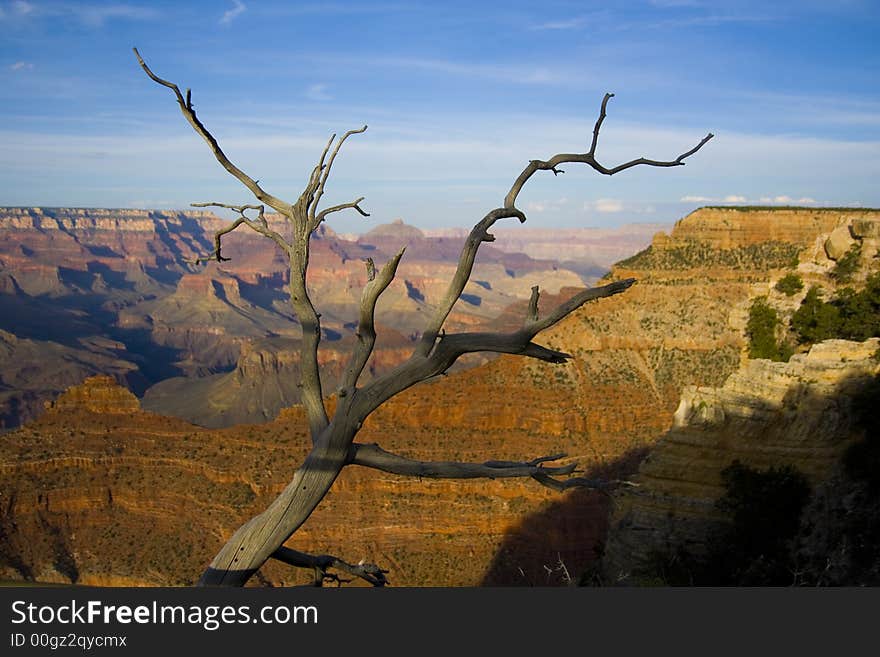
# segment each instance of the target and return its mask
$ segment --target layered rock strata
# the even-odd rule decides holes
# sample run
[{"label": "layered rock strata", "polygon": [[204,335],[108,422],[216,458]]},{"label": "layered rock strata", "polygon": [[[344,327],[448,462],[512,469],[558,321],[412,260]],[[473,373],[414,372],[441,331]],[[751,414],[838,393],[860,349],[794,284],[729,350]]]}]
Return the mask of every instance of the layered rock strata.
[{"label": "layered rock strata", "polygon": [[720,387],[686,387],[674,417],[674,427],[653,446],[632,481],[638,485],[616,494],[603,568],[609,582],[635,582],[653,567],[658,554],[675,554],[679,549],[691,555],[703,555],[712,532],[730,520],[715,504],[724,493],[721,472],[735,461],[759,470],[790,466],[803,473],[814,486],[826,480],[837,466],[845,449],[865,435],[852,407],[861,394],[880,370],[880,361],[876,359],[880,338],[858,343],[833,339],[813,346],[807,354],[794,355],[788,363],[751,359]]}]

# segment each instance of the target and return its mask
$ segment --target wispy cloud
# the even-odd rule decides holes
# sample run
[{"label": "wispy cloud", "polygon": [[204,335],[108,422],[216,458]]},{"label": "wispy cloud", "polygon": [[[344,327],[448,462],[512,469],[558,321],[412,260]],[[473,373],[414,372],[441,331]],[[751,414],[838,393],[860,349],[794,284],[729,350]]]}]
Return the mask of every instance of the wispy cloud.
[{"label": "wispy cloud", "polygon": [[332,100],[334,98],[329,94],[327,92],[327,85],[322,83],[317,83],[309,86],[305,92],[305,96],[308,100],[320,102]]},{"label": "wispy cloud", "polygon": [[796,204],[815,204],[818,202],[814,199],[809,197],[803,197],[796,199],[787,195],[778,195],[773,197],[765,196],[758,199],[759,202],[769,204],[780,204],[785,205]]},{"label": "wispy cloud", "polygon": [[810,197],[803,197],[797,198],[787,195],[782,194],[773,196],[763,196],[750,199],[742,195],[729,195],[722,197],[713,197],[698,195],[688,195],[680,197],[680,202],[687,203],[751,204],[777,205],[791,205],[795,204],[806,205],[820,204],[818,201]]},{"label": "wispy cloud", "polygon": [[650,4],[659,8],[671,8],[694,7],[699,7],[703,5],[702,0],[650,0]]},{"label": "wispy cloud", "polygon": [[546,22],[530,26],[530,29],[535,30],[567,30],[578,29],[586,25],[588,21],[588,17],[584,16],[572,17],[574,18]]},{"label": "wispy cloud", "polygon": [[23,0],[17,0],[7,4],[5,8],[0,6],[0,20],[7,18],[18,17],[22,17],[26,16],[34,11],[34,6],[30,3]]},{"label": "wispy cloud", "polygon": [[568,204],[568,199],[564,197],[556,200],[544,200],[532,201],[526,204],[527,211],[531,213],[541,213],[549,211],[558,211]]},{"label": "wispy cloud", "polygon": [[44,18],[60,18],[73,19],[89,27],[100,27],[110,19],[147,20],[155,19],[159,15],[157,11],[151,8],[122,3],[96,5],[81,3],[57,4],[44,4],[36,5],[24,0],[17,0],[8,5],[9,11],[0,10],[0,19],[7,17],[35,19]]},{"label": "wispy cloud", "polygon": [[246,10],[245,4],[239,0],[233,0],[233,7],[224,12],[219,22],[225,25],[229,24],[236,18]]},{"label": "wispy cloud", "polygon": [[35,67],[32,63],[23,61],[17,61],[9,66],[8,68],[13,71],[20,71],[31,70]]},{"label": "wispy cloud", "polygon": [[576,69],[555,65],[551,66],[510,64],[484,64],[473,61],[458,61],[451,59],[392,56],[356,57],[321,53],[320,59],[321,65],[332,64],[382,70],[390,68],[425,73],[436,73],[463,78],[480,79],[527,85],[549,85],[582,86],[585,80],[591,77],[592,73],[587,66],[581,66]]},{"label": "wispy cloud", "polygon": [[77,17],[84,24],[97,27],[101,26],[111,19],[142,20],[150,20],[159,16],[155,10],[148,8],[125,4],[113,4],[104,6],[84,5],[76,5],[65,8]]},{"label": "wispy cloud", "polygon": [[623,202],[617,199],[609,198],[601,198],[594,201],[584,203],[584,210],[592,210],[601,213],[617,213],[623,211],[624,207]]},{"label": "wispy cloud", "polygon": [[34,11],[34,6],[30,3],[23,0],[17,0],[11,3],[13,13],[23,16],[29,14]]}]

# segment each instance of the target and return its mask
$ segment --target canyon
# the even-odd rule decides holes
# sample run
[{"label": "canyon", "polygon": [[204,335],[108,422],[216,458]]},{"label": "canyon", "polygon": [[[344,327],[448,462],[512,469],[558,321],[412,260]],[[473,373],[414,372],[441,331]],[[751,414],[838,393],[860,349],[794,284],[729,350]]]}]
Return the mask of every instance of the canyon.
[{"label": "canyon", "polygon": [[[33,418],[48,400],[90,375],[109,374],[144,398],[144,407],[212,426],[270,420],[284,407],[299,401],[296,387],[299,327],[287,306],[287,261],[273,243],[243,228],[224,237],[224,262],[195,263],[213,251],[213,235],[230,223],[209,212],[58,208],[0,208],[0,350],[0,427],[12,427]],[[403,246],[408,249],[397,278],[376,309],[380,343],[369,370],[374,374],[397,364],[454,270],[462,240],[428,236],[399,220],[346,241],[324,224],[312,238],[310,290],[322,312],[324,361],[331,370],[347,353],[354,329],[360,292],[366,282],[368,258],[380,266]],[[454,329],[494,320],[511,303],[526,298],[536,283],[549,292],[583,284],[582,277],[550,260],[536,260],[520,253],[507,253],[488,246],[482,252],[471,282],[449,321]],[[278,216],[268,215],[269,226],[283,234],[289,229]]]},{"label": "canyon", "polygon": [[[853,373],[869,376],[871,345],[815,347],[780,365],[748,360],[744,330],[749,303],[757,296],[774,294],[774,283],[791,270],[825,284],[835,263],[826,244],[839,229],[863,243],[880,222],[880,211],[859,210],[706,208],[680,219],[669,234],[657,233],[649,247],[613,266],[606,279],[633,277],[639,282],[624,294],[590,303],[538,338],[538,342],[574,355],[564,366],[504,356],[405,391],[368,418],[358,439],[416,458],[461,460],[522,459],[564,451],[587,474],[612,480],[632,477],[639,486],[608,494],[585,490],[558,494],[529,481],[419,481],[352,467],[346,469],[322,504],[289,544],[296,549],[376,562],[387,568],[392,585],[560,585],[600,566],[616,576],[639,561],[642,529],[661,537],[662,521],[679,508],[706,508],[718,494],[718,468],[744,453],[769,454],[760,466],[777,458],[757,443],[763,431],[755,424],[754,441],[735,447],[737,409],[782,403],[782,418],[798,414],[784,390],[810,373],[832,388]],[[281,489],[309,446],[301,410],[292,405],[266,421],[211,429],[151,411],[121,387],[118,378],[93,377],[70,387],[29,423],[3,435],[0,462],[5,478],[0,494],[0,577],[100,584],[192,584],[208,560],[239,524],[262,508]],[[801,463],[815,463],[810,476],[823,477],[853,435],[833,434],[834,449],[807,443]],[[282,585],[303,582],[306,575],[269,563],[253,583]],[[494,320],[503,326],[522,320],[528,300],[510,299]],[[238,364],[255,369],[291,367],[248,350]],[[541,311],[574,291],[562,282],[541,297]],[[777,456],[792,453],[780,437]],[[409,337],[394,323],[402,347]],[[397,300],[411,299],[405,285]]]}]

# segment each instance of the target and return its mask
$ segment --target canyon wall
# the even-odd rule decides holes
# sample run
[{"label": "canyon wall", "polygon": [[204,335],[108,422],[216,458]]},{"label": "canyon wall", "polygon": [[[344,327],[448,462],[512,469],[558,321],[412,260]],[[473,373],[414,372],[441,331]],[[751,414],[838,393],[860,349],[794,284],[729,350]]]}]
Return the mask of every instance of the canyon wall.
[{"label": "canyon wall", "polygon": [[862,343],[831,339],[813,346],[808,353],[793,356],[788,363],[754,359],[728,378],[722,387],[688,387],[683,393],[671,430],[655,444],[632,480],[636,487],[623,489],[615,496],[610,533],[603,562],[606,582],[635,583],[654,575],[660,555],[674,555],[680,551],[698,557],[705,554],[710,537],[731,520],[716,504],[725,492],[721,472],[736,461],[757,470],[790,466],[806,476],[814,487],[826,481],[835,472],[846,449],[866,435],[853,407],[880,371],[879,340],[875,338]]},{"label": "canyon wall", "polygon": [[[300,332],[288,303],[286,258],[273,243],[243,228],[223,238],[223,262],[195,263],[213,251],[213,235],[230,223],[208,212],[62,208],[0,208],[0,330],[4,331],[4,349],[20,354],[0,364],[0,421],[5,428],[35,417],[44,403],[69,385],[96,373],[111,374],[141,396],[153,386],[161,386],[144,397],[147,408],[218,426],[273,418],[283,406],[298,401],[298,391],[286,382],[295,372],[254,371],[253,353],[265,354],[265,361],[291,361]],[[360,295],[368,276],[364,261],[371,257],[380,266],[403,246],[408,248],[396,279],[377,306],[380,339],[374,369],[397,363],[400,342],[412,340],[453,274],[462,240],[426,237],[420,230],[400,223],[378,227],[354,240],[344,240],[323,224],[314,234],[311,245],[309,290],[321,313],[327,363],[343,359],[355,326]],[[493,320],[511,303],[528,297],[531,285],[539,283],[550,291],[583,284],[578,274],[555,263],[486,247],[475,267],[473,280],[450,319],[450,328],[462,328]],[[236,389],[237,410],[217,414],[210,398],[219,389]],[[32,345],[44,355],[30,365],[26,384],[15,365]],[[278,215],[266,215],[270,226],[282,235],[290,229]],[[280,394],[260,391],[261,386],[284,391]],[[54,382],[54,371],[63,371],[65,376]]]}]

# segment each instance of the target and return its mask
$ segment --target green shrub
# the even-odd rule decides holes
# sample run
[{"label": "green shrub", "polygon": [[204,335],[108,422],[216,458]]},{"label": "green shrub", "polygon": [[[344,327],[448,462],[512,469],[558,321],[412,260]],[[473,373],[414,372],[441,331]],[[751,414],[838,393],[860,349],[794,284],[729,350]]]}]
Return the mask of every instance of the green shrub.
[{"label": "green shrub", "polygon": [[822,340],[836,338],[863,341],[871,337],[880,336],[880,273],[875,273],[868,277],[865,288],[859,292],[847,287],[839,291],[836,297],[828,302],[822,301],[819,289],[814,286],[807,293],[800,307],[792,316],[791,327],[797,335],[799,343],[811,344]]},{"label": "green shrub", "polygon": [[857,270],[861,253],[861,245],[856,243],[838,260],[830,274],[832,278],[839,282],[845,283],[851,281],[853,275]]},{"label": "green shrub", "polygon": [[811,286],[798,309],[793,315],[791,321],[791,326],[797,335],[800,344],[810,344],[834,337],[839,333],[840,327],[839,310],[832,305],[824,302],[820,297],[821,289],[817,286]]},{"label": "green shrub", "polygon": [[754,300],[749,310],[749,316],[746,331],[749,341],[749,358],[760,358],[778,361],[787,361],[793,351],[788,344],[779,345],[776,335],[780,322],[776,310],[768,305],[765,297],[760,297]]},{"label": "green shrub", "polygon": [[803,282],[801,278],[798,274],[792,272],[787,274],[777,282],[775,288],[780,292],[788,296],[792,296],[803,289]]}]

